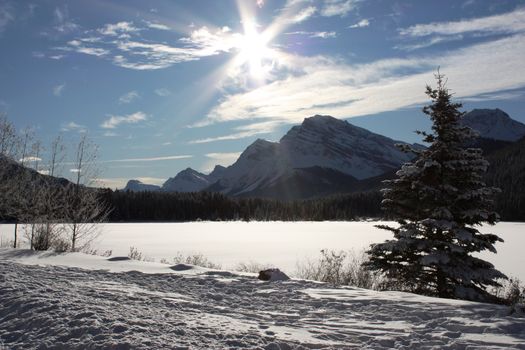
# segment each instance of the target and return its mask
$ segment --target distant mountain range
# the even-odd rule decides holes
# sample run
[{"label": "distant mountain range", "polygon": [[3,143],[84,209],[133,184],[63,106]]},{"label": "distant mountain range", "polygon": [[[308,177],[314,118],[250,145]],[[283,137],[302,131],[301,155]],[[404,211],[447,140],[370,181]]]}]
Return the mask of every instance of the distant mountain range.
[{"label": "distant mountain range", "polygon": [[[338,193],[347,193],[363,191],[379,188],[382,180],[393,177],[396,170],[405,162],[409,161],[414,155],[400,151],[395,145],[404,143],[375,133],[330,116],[318,115],[305,119],[302,124],[292,127],[278,143],[259,139],[245,149],[234,164],[228,167],[217,166],[208,176],[189,167],[165,182],[162,187],[142,183],[136,180],[130,180],[125,189],[132,191],[161,191],[194,192],[203,190],[222,193],[238,197],[255,197],[285,199],[300,199],[320,197]],[[518,140],[525,136],[525,125],[512,119],[504,112],[498,109],[475,109],[464,116],[463,123],[477,131],[481,135],[474,145],[491,152]],[[425,147],[417,144],[412,147]]]}]

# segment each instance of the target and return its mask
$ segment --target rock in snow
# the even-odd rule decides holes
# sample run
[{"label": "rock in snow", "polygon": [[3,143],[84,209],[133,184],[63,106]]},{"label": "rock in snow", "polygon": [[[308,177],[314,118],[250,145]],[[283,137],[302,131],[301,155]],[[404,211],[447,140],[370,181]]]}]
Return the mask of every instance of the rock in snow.
[{"label": "rock in snow", "polygon": [[290,279],[287,275],[278,269],[276,268],[271,268],[273,269],[268,269],[260,271],[258,277],[259,280],[268,281],[285,281]]},{"label": "rock in snow", "polygon": [[[174,272],[169,265],[131,261],[109,261],[105,258],[76,253],[56,254],[0,249],[0,348],[15,349],[322,349],[525,349],[525,319],[509,315],[508,307],[455,300],[439,299],[398,292],[379,292],[355,288],[329,288],[326,284],[295,280],[284,283],[261,283],[253,276],[197,268]],[[120,273],[109,272],[114,264]]]}]

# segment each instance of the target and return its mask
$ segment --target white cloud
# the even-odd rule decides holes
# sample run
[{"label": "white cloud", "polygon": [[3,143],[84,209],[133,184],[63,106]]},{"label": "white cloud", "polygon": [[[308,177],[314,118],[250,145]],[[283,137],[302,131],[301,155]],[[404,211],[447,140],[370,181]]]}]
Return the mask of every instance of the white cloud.
[{"label": "white cloud", "polygon": [[114,116],[112,115],[100,125],[102,128],[109,129],[113,129],[122,124],[135,124],[148,119],[145,113],[139,111],[125,116]]},{"label": "white cloud", "polygon": [[133,22],[129,22],[124,21],[113,24],[107,24],[103,27],[99,29],[98,30],[99,33],[103,35],[110,36],[116,36],[140,31],[140,29],[134,26]]},{"label": "white cloud", "polygon": [[165,88],[154,89],[155,94],[159,95],[157,96],[165,97],[171,95],[171,91]]},{"label": "white cloud", "polygon": [[114,132],[110,131],[108,131],[104,133],[103,136],[108,137],[113,137],[118,136],[118,134]]},{"label": "white cloud", "polygon": [[213,170],[216,165],[221,165],[226,167],[234,163],[240,156],[241,152],[225,152],[223,153],[209,153],[205,155],[208,159],[203,166],[202,169],[205,172],[209,172]]},{"label": "white cloud", "polygon": [[355,29],[353,28],[360,28],[367,27],[371,24],[370,23],[368,19],[363,19],[358,22],[354,24],[349,26],[349,28]]},{"label": "white cloud", "polygon": [[259,8],[262,8],[264,6],[265,2],[264,0],[257,0],[256,3]]},{"label": "white cloud", "polygon": [[28,162],[39,162],[43,159],[35,156],[28,156],[20,159],[19,158],[19,162],[25,163]]},{"label": "white cloud", "polygon": [[59,97],[61,96],[65,88],[66,84],[65,83],[58,85],[54,87],[53,88],[53,95]]},{"label": "white cloud", "polygon": [[228,166],[237,160],[241,153],[242,152],[224,152],[222,153],[209,153],[205,156],[221,163],[223,166],[226,162]]},{"label": "white cloud", "polygon": [[150,22],[146,21],[146,24],[149,28],[159,30],[163,30],[165,31],[170,30],[172,29],[168,26],[167,25],[155,22]]},{"label": "white cloud", "polygon": [[493,34],[508,34],[525,32],[525,8],[519,8],[514,11],[502,14],[479,18],[467,19],[449,22],[438,22],[427,24],[420,24],[399,30],[402,36],[419,37],[437,34],[438,35],[454,35],[475,32],[481,32]]},{"label": "white cloud", "polygon": [[[515,73],[523,71],[523,57],[525,53],[525,35],[521,34],[486,43],[474,45],[439,55],[419,56],[404,58],[380,60],[366,64],[356,65],[347,64],[324,57],[307,58],[298,56],[289,56],[287,64],[296,70],[268,84],[252,90],[228,95],[210,111],[207,118],[201,125],[208,123],[265,118],[269,120],[291,123],[300,122],[304,117],[319,114],[328,114],[342,118],[372,114],[399,109],[428,102],[423,87],[428,83],[433,83],[433,74],[438,66],[441,66],[441,72],[446,74],[456,97],[461,98],[525,87],[525,75]],[[248,137],[248,133],[238,129],[236,134],[194,141],[198,143],[243,137]]]},{"label": "white cloud", "polygon": [[71,121],[72,122],[65,123],[61,125],[61,131],[77,131],[82,132],[86,130],[86,127],[83,125],[81,125]]},{"label": "white cloud", "polygon": [[320,12],[321,15],[326,17],[339,16],[343,17],[345,16],[356,7],[358,0],[324,0],[324,4]]},{"label": "white cloud", "polygon": [[119,103],[122,104],[126,104],[130,103],[135,100],[139,98],[140,98],[140,96],[138,92],[134,90],[135,91],[131,91],[119,97]]}]

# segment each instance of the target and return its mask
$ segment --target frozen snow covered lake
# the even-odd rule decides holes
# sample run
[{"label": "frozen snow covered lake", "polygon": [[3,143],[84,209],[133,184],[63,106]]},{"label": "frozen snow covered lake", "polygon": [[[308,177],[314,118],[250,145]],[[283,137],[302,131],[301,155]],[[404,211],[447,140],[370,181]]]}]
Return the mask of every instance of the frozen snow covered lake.
[{"label": "frozen snow covered lake", "polygon": [[[131,246],[135,247],[145,255],[158,261],[163,258],[171,259],[179,252],[184,254],[201,253],[211,261],[220,264],[226,269],[234,268],[239,262],[255,262],[274,265],[291,274],[295,271],[297,262],[310,258],[318,258],[320,249],[347,250],[359,251],[366,248],[372,243],[381,242],[392,237],[389,232],[373,227],[380,222],[360,221],[362,222],[201,222],[179,223],[141,223],[105,224],[100,227],[100,236],[92,246],[100,251],[112,250],[114,255],[127,255]],[[484,252],[480,256],[491,262],[505,274],[525,280],[525,255],[522,250],[525,245],[525,223],[501,222],[494,226],[482,226],[481,231],[486,233],[491,232],[497,234],[506,241],[496,245],[499,254]],[[13,225],[0,225],[0,235],[3,240],[12,239]]]}]

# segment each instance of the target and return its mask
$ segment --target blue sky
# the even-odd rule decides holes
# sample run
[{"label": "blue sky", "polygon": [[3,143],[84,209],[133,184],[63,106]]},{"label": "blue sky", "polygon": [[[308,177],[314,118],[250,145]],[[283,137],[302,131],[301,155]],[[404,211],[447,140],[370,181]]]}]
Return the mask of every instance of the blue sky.
[{"label": "blue sky", "polygon": [[426,101],[424,86],[433,82],[433,74],[438,66],[447,75],[450,87],[468,111],[473,108],[502,108],[515,119],[525,122],[525,1],[496,1],[288,0],[96,1],[42,1],[0,0],[0,108],[20,129],[31,125],[45,142],[61,132],[70,141],[85,131],[99,145],[103,179],[109,187],[123,186],[127,179],[138,178],[149,183],[160,183],[187,167],[209,172],[215,164],[229,165],[255,138],[278,140],[290,127],[315,114],[329,114],[399,140],[418,142],[413,130],[427,128],[429,124],[419,109]]}]

